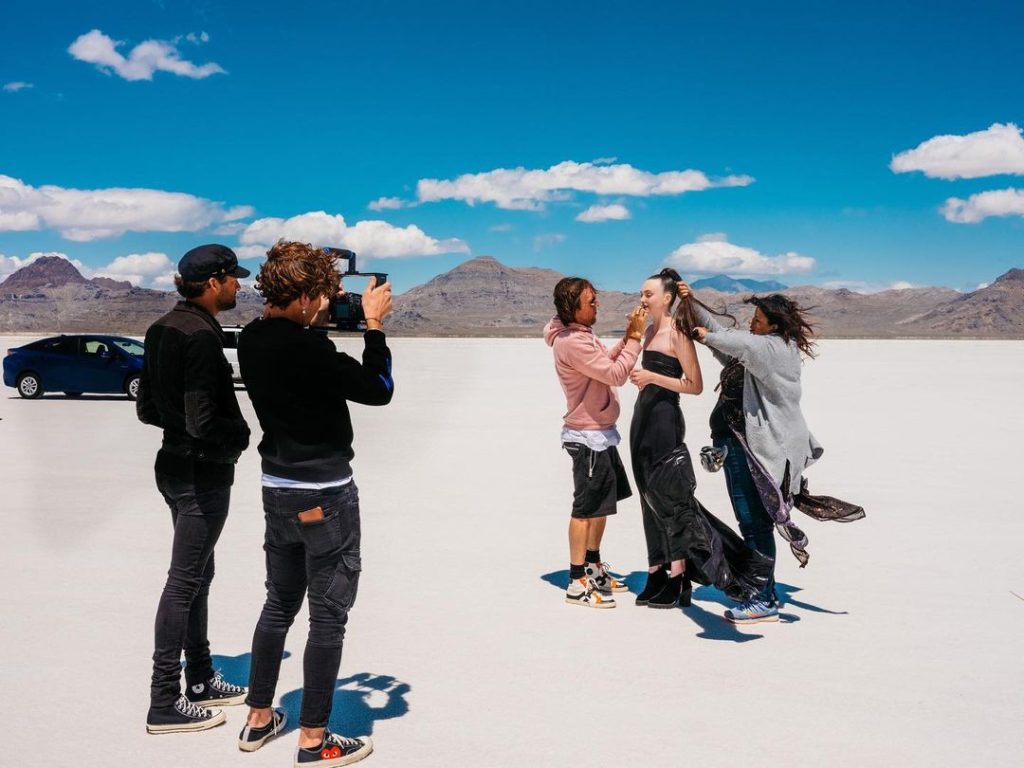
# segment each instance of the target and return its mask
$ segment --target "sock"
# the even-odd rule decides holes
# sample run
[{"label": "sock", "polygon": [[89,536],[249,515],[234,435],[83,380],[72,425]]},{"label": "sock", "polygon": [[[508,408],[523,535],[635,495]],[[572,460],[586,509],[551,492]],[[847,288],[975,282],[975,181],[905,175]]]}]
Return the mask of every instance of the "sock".
[{"label": "sock", "polygon": [[584,564],[574,565],[576,564],[570,564],[570,580],[573,580],[585,577],[585,571]]},{"label": "sock", "polygon": [[601,561],[600,554],[599,550],[586,550],[585,563],[600,563]]}]

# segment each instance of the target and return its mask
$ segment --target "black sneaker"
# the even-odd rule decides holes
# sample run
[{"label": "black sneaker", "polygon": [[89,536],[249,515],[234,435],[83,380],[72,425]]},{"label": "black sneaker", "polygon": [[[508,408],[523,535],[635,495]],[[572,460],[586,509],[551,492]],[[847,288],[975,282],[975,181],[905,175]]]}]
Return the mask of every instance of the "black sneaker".
[{"label": "black sneaker", "polygon": [[185,694],[191,703],[201,706],[206,706],[215,704],[224,706],[235,705],[243,703],[247,695],[247,688],[226,682],[219,671],[213,678],[206,682],[188,686]]},{"label": "black sneaker", "polygon": [[287,720],[286,713],[282,710],[276,709],[272,711],[271,721],[265,726],[257,728],[246,725],[240,733],[238,746],[240,750],[248,752],[255,752],[268,741],[282,733]]},{"label": "black sneaker", "polygon": [[184,695],[180,695],[172,706],[161,708],[150,708],[147,718],[147,733],[158,734],[207,730],[225,722],[225,715],[220,709],[205,708],[192,703]]},{"label": "black sneaker", "polygon": [[347,765],[361,760],[371,753],[373,749],[373,741],[368,737],[348,738],[325,731],[323,742],[319,747],[297,749],[294,764],[296,768],[300,766],[317,766],[321,768],[330,768]]}]

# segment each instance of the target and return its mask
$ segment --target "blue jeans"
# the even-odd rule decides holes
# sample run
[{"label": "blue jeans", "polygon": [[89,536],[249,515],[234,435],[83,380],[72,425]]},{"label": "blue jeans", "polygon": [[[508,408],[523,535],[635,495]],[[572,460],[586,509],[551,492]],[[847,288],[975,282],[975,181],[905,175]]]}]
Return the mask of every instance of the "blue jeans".
[{"label": "blue jeans", "polygon": [[[319,490],[263,488],[263,498],[266,526],[264,549],[266,554],[266,600],[254,633],[247,705],[258,708],[272,707],[287,633],[307,594],[309,605],[309,630],[303,660],[304,675],[300,725],[309,728],[325,727],[329,719],[336,686],[348,613],[355,601],[361,567],[358,489],[353,481],[346,485]],[[317,508],[322,509],[322,518],[304,520],[298,514]]]},{"label": "blue jeans", "polygon": [[151,690],[151,707],[162,708],[171,706],[180,695],[181,657],[183,650],[186,660],[185,675],[188,686],[205,682],[214,676],[207,633],[209,589],[215,573],[214,549],[227,517],[231,490],[229,485],[200,490],[191,482],[157,472],[155,482],[170,509],[174,528],[171,561],[166,581],[159,603],[155,623],[155,644]]},{"label": "blue jeans", "polygon": [[776,556],[776,545],[774,535],[775,527],[774,522],[764,505],[755,485],[742,444],[734,438],[715,438],[714,447],[727,447],[728,453],[723,467],[732,507],[745,543],[751,548],[773,560],[772,575],[760,597],[775,601],[774,561]]}]

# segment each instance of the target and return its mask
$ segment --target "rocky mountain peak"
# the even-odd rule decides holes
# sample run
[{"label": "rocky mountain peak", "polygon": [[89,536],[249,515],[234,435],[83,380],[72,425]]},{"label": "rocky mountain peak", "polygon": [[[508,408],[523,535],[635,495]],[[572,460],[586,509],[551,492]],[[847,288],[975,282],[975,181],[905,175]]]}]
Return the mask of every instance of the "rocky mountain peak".
[{"label": "rocky mountain peak", "polygon": [[89,282],[69,260],[58,256],[43,256],[12,274],[0,284],[0,292],[7,294],[17,294],[33,292],[45,288],[54,288],[72,284],[88,284]]},{"label": "rocky mountain peak", "polygon": [[996,279],[992,284],[1015,284],[1024,285],[1024,269],[1018,268],[1013,268],[1008,271]]}]

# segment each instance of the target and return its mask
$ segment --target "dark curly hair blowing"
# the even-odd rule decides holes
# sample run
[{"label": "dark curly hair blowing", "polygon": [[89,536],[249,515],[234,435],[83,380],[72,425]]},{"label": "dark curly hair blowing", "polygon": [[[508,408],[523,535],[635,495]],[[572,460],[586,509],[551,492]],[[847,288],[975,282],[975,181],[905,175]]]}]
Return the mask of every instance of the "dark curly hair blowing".
[{"label": "dark curly hair blowing", "polygon": [[336,295],[340,282],[340,275],[335,266],[336,256],[312,245],[293,241],[279,240],[267,253],[267,260],[260,268],[255,285],[256,289],[271,306],[283,308],[303,295],[313,298]]},{"label": "dark curly hair blowing", "polygon": [[734,326],[737,322],[733,316],[723,311],[715,311],[694,297],[692,293],[684,298],[678,298],[678,286],[683,280],[677,271],[671,268],[664,268],[659,273],[647,279],[661,280],[664,291],[672,297],[669,305],[670,309],[675,305],[672,315],[677,330],[690,338],[694,338],[694,328],[700,325],[694,309],[695,305],[702,307],[710,313],[721,317],[728,318]]},{"label": "dark curly hair blowing", "polygon": [[596,297],[597,291],[588,280],[578,277],[565,277],[556,284],[553,293],[554,304],[557,315],[564,325],[568,325],[574,321],[576,312],[580,307],[580,298],[583,292],[588,288],[594,292]]},{"label": "dark curly hair blowing", "polygon": [[776,326],[776,331],[787,343],[794,339],[801,352],[811,358],[815,357],[814,327],[805,319],[804,315],[815,308],[801,308],[793,301],[780,294],[772,294],[764,297],[751,296],[743,301],[760,309],[770,324]]}]

